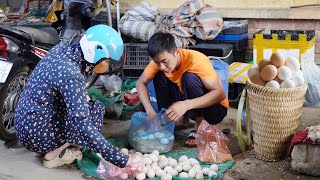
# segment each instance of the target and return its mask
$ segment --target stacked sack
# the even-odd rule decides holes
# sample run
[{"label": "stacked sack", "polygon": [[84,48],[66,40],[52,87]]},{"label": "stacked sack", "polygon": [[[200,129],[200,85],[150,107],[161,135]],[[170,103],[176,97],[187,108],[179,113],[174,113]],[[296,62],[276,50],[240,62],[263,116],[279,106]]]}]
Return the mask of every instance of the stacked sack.
[{"label": "stacked sack", "polygon": [[248,71],[248,76],[252,83],[267,87],[276,88],[274,89],[285,88],[292,88],[302,86],[304,83],[304,79],[302,71],[300,69],[300,65],[298,59],[292,56],[288,56],[287,58],[284,58],[283,55],[278,52],[273,53],[270,59],[262,59],[259,64],[251,67]]}]

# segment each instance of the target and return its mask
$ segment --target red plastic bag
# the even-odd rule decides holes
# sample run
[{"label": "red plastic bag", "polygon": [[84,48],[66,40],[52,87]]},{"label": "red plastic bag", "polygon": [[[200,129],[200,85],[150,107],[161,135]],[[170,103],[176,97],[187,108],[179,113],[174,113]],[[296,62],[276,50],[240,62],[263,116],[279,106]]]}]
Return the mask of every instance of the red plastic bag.
[{"label": "red plastic bag", "polygon": [[195,138],[198,149],[199,152],[197,156],[200,161],[208,163],[220,163],[228,161],[233,159],[227,146],[228,142],[228,138],[215,126],[214,125],[210,125],[207,121],[203,120],[198,129]]},{"label": "red plastic bag", "polygon": [[124,102],[129,106],[133,106],[137,104],[139,101],[140,103],[140,100],[137,93],[129,94],[131,93],[125,93],[124,96]]}]

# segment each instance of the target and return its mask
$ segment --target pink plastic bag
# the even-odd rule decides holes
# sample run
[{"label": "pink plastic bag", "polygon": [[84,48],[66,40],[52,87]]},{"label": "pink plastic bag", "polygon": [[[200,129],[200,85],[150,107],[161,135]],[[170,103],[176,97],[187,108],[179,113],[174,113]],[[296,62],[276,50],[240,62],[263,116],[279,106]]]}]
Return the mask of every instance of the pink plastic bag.
[{"label": "pink plastic bag", "polygon": [[208,163],[220,163],[228,161],[233,159],[227,146],[228,142],[228,138],[215,126],[214,125],[210,125],[207,121],[204,120],[200,125],[197,131],[196,136],[195,138],[198,149],[199,152],[197,156],[200,161]]},{"label": "pink plastic bag", "polygon": [[128,179],[133,180],[134,178],[131,173],[129,169],[130,168],[120,168],[110,163],[103,159],[102,158],[98,166],[96,173],[99,177],[100,178],[106,180],[115,180]]},{"label": "pink plastic bag", "polygon": [[142,172],[143,167],[145,166],[143,162],[142,156],[136,155],[131,155],[130,161],[130,166],[126,166],[125,168],[121,168],[112,164],[108,162],[102,158],[100,161],[100,162],[96,171],[96,173],[99,177],[99,178],[107,180],[120,180],[124,179],[133,180],[135,176],[141,172]]}]

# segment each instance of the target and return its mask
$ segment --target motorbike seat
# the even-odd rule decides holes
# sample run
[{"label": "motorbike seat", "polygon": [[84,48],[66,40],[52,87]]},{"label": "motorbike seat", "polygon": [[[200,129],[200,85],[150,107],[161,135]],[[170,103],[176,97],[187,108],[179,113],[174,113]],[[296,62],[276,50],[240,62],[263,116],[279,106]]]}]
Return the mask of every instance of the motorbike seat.
[{"label": "motorbike seat", "polygon": [[[53,45],[55,45],[59,43],[59,36],[57,30],[51,27],[37,28],[28,27],[24,26],[13,26],[13,28],[12,30],[30,40],[32,40],[32,38],[35,42]],[[23,31],[24,32],[19,32],[19,31]]]}]

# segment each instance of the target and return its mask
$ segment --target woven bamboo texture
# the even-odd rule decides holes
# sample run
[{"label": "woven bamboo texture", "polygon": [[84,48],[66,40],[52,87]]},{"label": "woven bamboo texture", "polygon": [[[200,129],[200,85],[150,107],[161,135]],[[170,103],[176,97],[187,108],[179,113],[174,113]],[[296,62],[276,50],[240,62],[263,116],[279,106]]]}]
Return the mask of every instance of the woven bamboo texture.
[{"label": "woven bamboo texture", "polygon": [[256,158],[268,161],[278,161],[283,155],[290,144],[290,140],[298,127],[307,88],[306,83],[302,86],[294,88],[277,89],[265,87],[254,84],[248,80],[247,83],[247,90],[249,99],[250,115],[252,121],[253,137]]}]

